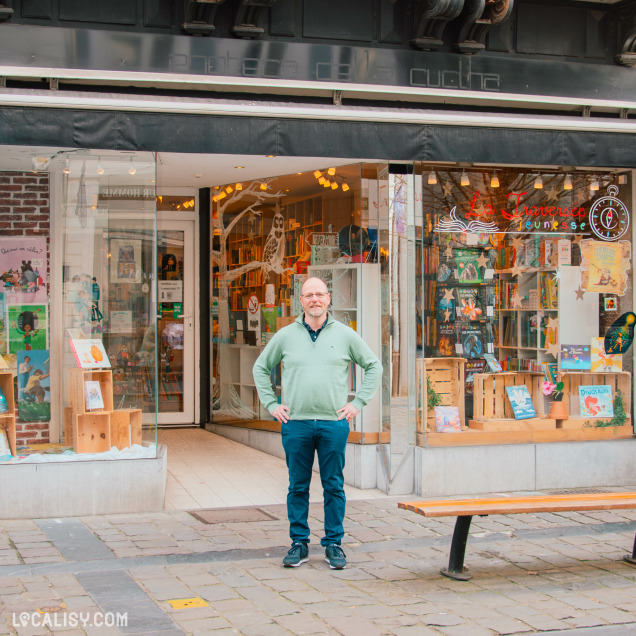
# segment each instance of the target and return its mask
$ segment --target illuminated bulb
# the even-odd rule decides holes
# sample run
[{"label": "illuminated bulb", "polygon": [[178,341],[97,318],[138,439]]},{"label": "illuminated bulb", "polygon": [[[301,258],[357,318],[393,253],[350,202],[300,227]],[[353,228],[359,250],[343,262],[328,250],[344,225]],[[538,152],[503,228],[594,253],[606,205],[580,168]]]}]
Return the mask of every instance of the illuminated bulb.
[{"label": "illuminated bulb", "polygon": [[71,170],[70,169],[70,163],[68,159],[66,159],[64,169],[63,167],[63,172],[66,174],[70,174]]},{"label": "illuminated bulb", "polygon": [[538,175],[535,180],[534,183],[534,188],[537,189],[542,189],[543,187],[543,183],[541,175]]},{"label": "illuminated bulb", "polygon": [[563,189],[566,190],[572,190],[573,186],[571,178],[569,174],[567,174],[564,179],[563,185]]},{"label": "illuminated bulb", "polygon": [[320,185],[324,185],[325,181],[326,181],[324,177],[323,178],[322,174],[318,180],[318,182]]},{"label": "illuminated bulb", "polygon": [[342,190],[346,192],[347,191],[349,190],[349,187],[347,183],[343,183],[342,188]]},{"label": "illuminated bulb", "polygon": [[98,161],[97,167],[96,169],[96,173],[100,175],[104,174],[104,169],[100,162]]},{"label": "illuminated bulb", "polygon": [[594,178],[590,184],[590,188],[589,186],[590,191],[598,191],[600,188],[599,182],[597,178]]},{"label": "illuminated bulb", "polygon": [[267,190],[268,187],[266,183],[261,183],[260,185],[260,189],[264,191]]},{"label": "illuminated bulb", "polygon": [[335,175],[336,171],[335,167],[329,167],[327,173],[331,176]]},{"label": "illuminated bulb", "polygon": [[496,174],[493,174],[491,179],[491,183],[490,184],[492,188],[498,188],[500,185],[499,180]]},{"label": "illuminated bulb", "polygon": [[316,179],[320,179],[322,177],[322,173],[318,170],[317,169],[314,173],[314,175]]},{"label": "illuminated bulb", "polygon": [[223,191],[222,191],[217,195],[218,199],[219,201],[227,196],[225,192]]},{"label": "illuminated bulb", "polygon": [[235,188],[236,191],[241,191],[243,188],[242,183],[236,183]]},{"label": "illuminated bulb", "polygon": [[332,181],[331,188],[335,190],[336,189],[338,188],[338,184],[334,181],[333,183]]},{"label": "illuminated bulb", "polygon": [[436,174],[432,171],[431,170],[428,176],[428,184],[431,185],[437,184],[437,179]]},{"label": "illuminated bulb", "polygon": [[212,198],[213,203],[214,202],[217,202],[218,200],[217,196],[215,194]]},{"label": "illuminated bulb", "polygon": [[323,184],[322,183],[323,187],[328,188],[331,186],[331,182],[330,181],[325,179],[324,183]]},{"label": "illuminated bulb", "polygon": [[136,169],[133,163],[132,156],[130,159],[129,169],[128,170],[129,174],[133,175],[136,173]]},{"label": "illuminated bulb", "polygon": [[466,172],[464,170],[461,175],[461,179],[460,182],[461,186],[468,186],[470,185],[470,181],[468,176]]},{"label": "illuminated bulb", "polygon": [[227,194],[229,194],[234,191],[231,185],[229,185],[225,188],[225,192],[226,190]]}]

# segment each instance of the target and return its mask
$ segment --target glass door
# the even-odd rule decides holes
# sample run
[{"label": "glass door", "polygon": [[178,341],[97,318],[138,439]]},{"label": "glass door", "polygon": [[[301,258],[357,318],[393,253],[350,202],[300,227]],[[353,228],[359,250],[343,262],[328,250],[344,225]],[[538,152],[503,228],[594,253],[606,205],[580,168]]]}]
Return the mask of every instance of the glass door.
[{"label": "glass door", "polygon": [[158,352],[157,405],[159,426],[190,425],[194,423],[194,404],[195,400],[194,381],[195,316],[194,307],[194,222],[189,220],[169,221],[158,220],[157,241],[157,348]]}]

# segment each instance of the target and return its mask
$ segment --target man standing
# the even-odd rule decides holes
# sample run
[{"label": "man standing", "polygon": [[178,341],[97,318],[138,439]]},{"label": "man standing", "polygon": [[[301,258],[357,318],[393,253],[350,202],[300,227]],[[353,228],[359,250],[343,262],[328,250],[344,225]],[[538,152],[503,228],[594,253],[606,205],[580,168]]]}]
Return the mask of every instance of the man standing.
[{"label": "man standing", "polygon": [[[381,381],[382,368],[379,360],[355,331],[335,320],[327,311],[331,299],[325,282],[318,278],[308,278],[302,286],[301,303],[304,313],[293,323],[277,332],[256,361],[252,372],[261,402],[281,424],[281,434],[289,475],[287,508],[292,546],[283,561],[285,567],[295,567],[308,560],[309,527],[308,522],[309,492],[314,456],[317,452],[324,497],[324,535],[320,543],[325,548],[326,560],[332,569],[343,569],[346,565],[346,557],[340,545],[344,534],[343,524],[345,512],[344,476],[345,452],[350,423],[374,395]],[[365,371],[364,380],[354,399],[347,403],[350,364],[352,360]],[[271,383],[271,370],[282,361],[282,393],[284,402],[279,404]]]}]

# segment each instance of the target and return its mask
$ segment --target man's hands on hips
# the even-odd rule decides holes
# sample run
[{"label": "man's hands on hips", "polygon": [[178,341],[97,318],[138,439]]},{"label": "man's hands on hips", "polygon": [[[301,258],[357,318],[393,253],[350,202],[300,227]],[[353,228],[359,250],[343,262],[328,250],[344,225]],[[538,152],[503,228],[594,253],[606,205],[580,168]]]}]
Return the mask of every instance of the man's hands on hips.
[{"label": "man's hands on hips", "polygon": [[272,415],[281,423],[286,423],[289,419],[289,414],[290,408],[283,404],[280,404],[272,411]]},{"label": "man's hands on hips", "polygon": [[337,412],[340,420],[346,418],[347,422],[351,423],[352,419],[359,413],[358,409],[350,403],[347,403],[344,407],[340,408]]}]

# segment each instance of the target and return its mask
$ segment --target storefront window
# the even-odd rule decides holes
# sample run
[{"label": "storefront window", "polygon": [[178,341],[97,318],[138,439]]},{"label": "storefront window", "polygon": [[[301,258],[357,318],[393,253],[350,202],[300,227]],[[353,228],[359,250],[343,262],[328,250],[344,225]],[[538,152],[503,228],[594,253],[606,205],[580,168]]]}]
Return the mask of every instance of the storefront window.
[{"label": "storefront window", "polygon": [[156,449],[157,393],[157,306],[156,289],[157,255],[154,157],[150,154],[97,156],[93,153],[64,153],[60,159],[64,167],[60,177],[62,205],[62,300],[59,318],[62,330],[60,376],[68,402],[64,401],[64,445],[73,447],[76,453],[104,453],[116,446],[115,456],[154,456]]},{"label": "storefront window", "polygon": [[[380,342],[378,308],[380,278],[378,244],[378,182],[376,165],[354,165],[332,167],[318,166],[315,171],[254,181],[227,184],[213,188],[211,250],[213,267],[211,316],[213,389],[211,406],[214,423],[246,424],[277,430],[277,423],[259,402],[252,376],[252,367],[261,351],[277,330],[294,321],[300,313],[300,287],[309,275],[324,278],[331,292],[333,317],[356,330],[378,355]],[[378,396],[366,407],[353,426],[350,441],[370,442],[379,440],[380,413]],[[351,398],[362,379],[360,370],[352,366],[350,381]],[[280,397],[280,370],[275,370],[272,380]]]},{"label": "storefront window", "polygon": [[632,188],[630,172],[507,168],[450,167],[422,164],[422,223],[417,235],[422,248],[416,274],[422,280],[421,335],[416,332],[423,361],[418,367],[419,391],[418,432],[426,445],[532,442],[632,437],[632,351],[626,352],[633,337],[632,234],[630,215]]}]

